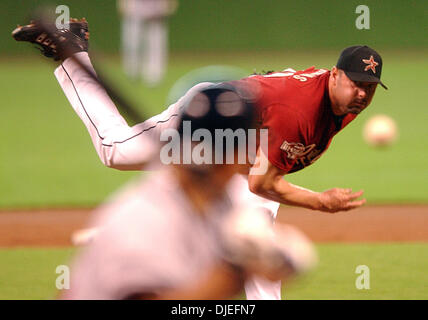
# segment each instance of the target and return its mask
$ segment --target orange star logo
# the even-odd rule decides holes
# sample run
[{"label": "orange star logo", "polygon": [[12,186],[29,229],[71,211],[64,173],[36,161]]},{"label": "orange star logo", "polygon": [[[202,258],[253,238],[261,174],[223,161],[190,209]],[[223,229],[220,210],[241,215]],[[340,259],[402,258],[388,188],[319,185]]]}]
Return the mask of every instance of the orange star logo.
[{"label": "orange star logo", "polygon": [[376,73],[376,66],[380,65],[379,64],[379,63],[375,61],[372,55],[371,54],[370,59],[362,59],[363,62],[367,64],[369,64],[365,67],[364,71],[369,71],[367,70],[371,69],[373,73]]}]

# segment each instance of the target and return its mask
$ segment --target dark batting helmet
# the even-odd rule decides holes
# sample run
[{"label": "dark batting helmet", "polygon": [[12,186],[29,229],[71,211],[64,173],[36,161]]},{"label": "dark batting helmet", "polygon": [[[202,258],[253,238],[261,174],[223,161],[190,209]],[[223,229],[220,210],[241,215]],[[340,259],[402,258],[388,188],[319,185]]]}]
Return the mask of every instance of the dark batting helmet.
[{"label": "dark batting helmet", "polygon": [[[228,83],[221,83],[219,84],[214,84],[196,92],[193,96],[189,98],[184,107],[180,116],[179,127],[179,131],[181,135],[189,133],[191,134],[198,129],[205,129],[214,135],[217,129],[223,130],[228,129],[234,130],[242,129],[246,131],[249,129],[256,128],[255,119],[254,103],[251,99],[247,98],[243,88],[238,89],[234,86]],[[183,121],[191,121],[191,132],[183,132]]]}]

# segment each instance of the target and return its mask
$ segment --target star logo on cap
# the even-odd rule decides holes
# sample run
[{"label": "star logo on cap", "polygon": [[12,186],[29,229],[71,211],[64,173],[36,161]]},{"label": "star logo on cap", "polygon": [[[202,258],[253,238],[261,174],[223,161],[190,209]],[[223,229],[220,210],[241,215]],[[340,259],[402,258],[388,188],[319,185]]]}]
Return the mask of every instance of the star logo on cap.
[{"label": "star logo on cap", "polygon": [[369,64],[365,67],[364,71],[369,71],[367,70],[371,69],[373,73],[376,73],[376,66],[380,65],[379,64],[379,63],[375,61],[372,55],[371,55],[369,59],[362,59],[362,61],[367,64]]}]

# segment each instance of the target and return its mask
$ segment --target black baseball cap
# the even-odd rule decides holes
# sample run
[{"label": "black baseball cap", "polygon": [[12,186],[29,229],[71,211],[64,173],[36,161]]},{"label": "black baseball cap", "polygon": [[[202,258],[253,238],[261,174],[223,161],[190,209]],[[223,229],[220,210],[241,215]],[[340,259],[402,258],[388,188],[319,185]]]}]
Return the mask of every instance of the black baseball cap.
[{"label": "black baseball cap", "polygon": [[383,88],[388,89],[381,81],[382,59],[380,55],[373,49],[367,46],[357,45],[359,46],[352,46],[344,49],[341,54],[336,65],[337,68],[343,70],[348,77],[349,78],[354,81],[371,82],[379,83]]}]

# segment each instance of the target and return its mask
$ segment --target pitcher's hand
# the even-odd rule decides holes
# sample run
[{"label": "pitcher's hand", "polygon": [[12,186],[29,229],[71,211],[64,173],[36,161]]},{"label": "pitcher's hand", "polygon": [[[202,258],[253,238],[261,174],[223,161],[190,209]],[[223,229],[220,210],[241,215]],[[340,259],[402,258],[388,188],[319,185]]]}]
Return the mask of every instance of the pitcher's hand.
[{"label": "pitcher's hand", "polygon": [[357,208],[361,206],[366,203],[366,199],[357,200],[364,193],[363,189],[357,192],[352,192],[352,189],[333,188],[320,193],[320,201],[322,205],[320,210],[326,212],[333,213],[341,211],[346,211]]}]

